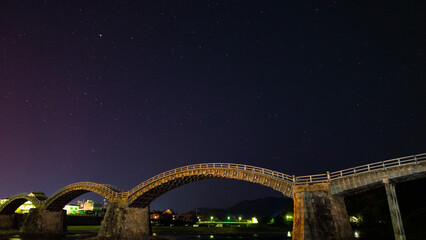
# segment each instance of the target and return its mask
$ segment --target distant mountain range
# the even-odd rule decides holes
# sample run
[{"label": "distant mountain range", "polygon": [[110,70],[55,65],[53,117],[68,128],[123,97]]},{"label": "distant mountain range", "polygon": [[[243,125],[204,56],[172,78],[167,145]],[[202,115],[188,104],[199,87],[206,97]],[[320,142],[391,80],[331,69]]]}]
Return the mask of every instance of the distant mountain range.
[{"label": "distant mountain range", "polygon": [[239,203],[231,207],[227,208],[216,209],[208,208],[198,208],[189,212],[193,212],[197,211],[198,215],[209,215],[221,217],[222,216],[232,215],[236,215],[248,218],[254,216],[258,217],[265,216],[273,217],[280,213],[289,206],[292,200],[291,199],[274,197],[268,197],[259,199],[251,200],[246,200]]}]

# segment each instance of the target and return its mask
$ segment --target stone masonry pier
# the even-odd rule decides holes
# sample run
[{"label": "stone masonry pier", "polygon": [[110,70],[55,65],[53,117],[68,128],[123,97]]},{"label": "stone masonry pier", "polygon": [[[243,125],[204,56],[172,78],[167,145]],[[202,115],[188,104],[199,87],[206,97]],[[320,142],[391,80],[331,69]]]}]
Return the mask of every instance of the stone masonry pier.
[{"label": "stone masonry pier", "polygon": [[294,210],[293,235],[293,239],[302,240],[314,240],[318,239],[325,240],[345,240],[354,239],[354,235],[349,222],[349,219],[343,197],[332,195],[330,189],[329,183],[321,183],[319,184],[295,186],[293,190]]},{"label": "stone masonry pier", "polygon": [[0,215],[0,229],[5,230],[10,230],[16,227],[15,224],[15,219],[16,215],[14,214],[9,214],[5,215]]},{"label": "stone masonry pier", "polygon": [[30,211],[27,217],[24,222],[23,226],[21,230],[22,234],[27,235],[53,235],[62,234],[66,230],[66,226],[64,222],[66,211],[63,210],[59,211],[52,211],[46,210],[42,208],[36,209],[38,208],[34,208],[29,210]]},{"label": "stone masonry pier", "polygon": [[126,239],[145,240],[150,239],[151,233],[151,228],[149,216],[149,207],[141,208],[133,208],[128,206],[127,202],[116,202],[111,204],[108,208],[100,229],[98,236],[101,239]]}]

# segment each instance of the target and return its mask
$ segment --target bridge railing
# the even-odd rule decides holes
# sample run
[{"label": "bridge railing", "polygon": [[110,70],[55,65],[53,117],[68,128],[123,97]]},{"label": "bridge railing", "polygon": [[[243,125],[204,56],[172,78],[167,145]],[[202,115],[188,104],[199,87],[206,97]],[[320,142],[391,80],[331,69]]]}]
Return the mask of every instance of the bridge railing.
[{"label": "bridge railing", "polygon": [[[84,186],[96,187],[109,194],[116,197],[127,197],[144,187],[157,180],[174,174],[190,170],[194,170],[198,169],[202,170],[215,169],[232,169],[243,170],[247,172],[252,172],[276,178],[292,184],[299,185],[313,183],[329,182],[338,179],[363,173],[401,166],[412,164],[416,164],[420,162],[426,161],[426,153],[387,160],[359,166],[352,168],[345,169],[329,173],[301,176],[293,176],[279,172],[263,168],[248,165],[229,163],[207,163],[197,164],[176,168],[157,175],[143,182],[128,192],[124,192],[116,187],[108,184],[101,184],[90,182],[78,182],[66,186],[53,193],[50,198],[69,188]],[[12,197],[19,195],[28,195],[28,193],[20,193],[13,196]]]},{"label": "bridge railing", "polygon": [[277,178],[293,184],[299,185],[311,183],[317,183],[326,182],[345,177],[362,173],[410,164],[414,164],[426,160],[426,153],[421,154],[398,158],[373,163],[337,171],[320,174],[301,176],[293,176],[263,168],[248,165],[229,163],[205,163],[186,166],[173,169],[157,175],[143,182],[128,192],[121,193],[122,196],[128,196],[157,180],[177,173],[189,170],[204,169],[235,169],[258,173]]},{"label": "bridge railing", "polygon": [[7,197],[3,203],[0,203],[0,210],[1,210],[10,202],[8,201],[13,201],[16,199],[23,198],[28,200],[34,205],[35,205],[37,208],[42,201],[43,200],[39,200],[37,197],[33,196],[29,196],[30,194],[31,193],[29,193],[23,192],[16,194],[8,198]]},{"label": "bridge railing", "polygon": [[114,195],[116,198],[118,195],[120,193],[109,187],[113,185],[105,184],[100,184],[92,182],[78,182],[76,183],[70,184],[60,189],[51,195],[50,198],[54,196],[67,189],[76,187],[85,186],[101,188],[102,189],[109,194]]},{"label": "bridge railing", "polygon": [[114,185],[108,184],[100,184],[111,189],[117,192],[124,192],[124,190]]},{"label": "bridge railing", "polygon": [[164,172],[153,177],[145,181],[138,185],[127,193],[121,194],[126,196],[131,195],[142,188],[157,180],[177,173],[184,172],[189,170],[206,169],[229,169],[233,170],[234,169],[248,171],[266,175],[271,177],[278,178],[287,182],[292,183],[294,179],[293,176],[263,168],[248,165],[229,163],[204,163],[200,164],[196,164],[177,168]]},{"label": "bridge railing", "polygon": [[10,200],[20,196],[28,196],[29,194],[30,193],[22,192],[17,194],[16,194],[8,198],[4,199],[5,200],[2,204],[1,202],[0,205],[1,207],[2,205]]},{"label": "bridge railing", "polygon": [[315,183],[328,182],[332,180],[368,172],[379,170],[411,164],[415,164],[426,160],[426,153],[404,157],[387,160],[359,166],[352,168],[345,169],[333,172],[328,172],[324,174],[309,175],[303,176],[297,176],[295,179],[295,184],[299,185],[300,184]]},{"label": "bridge railing", "polygon": [[315,183],[327,181],[327,174],[317,174],[313,175],[299,176],[295,177],[295,182],[293,183],[298,184]]}]

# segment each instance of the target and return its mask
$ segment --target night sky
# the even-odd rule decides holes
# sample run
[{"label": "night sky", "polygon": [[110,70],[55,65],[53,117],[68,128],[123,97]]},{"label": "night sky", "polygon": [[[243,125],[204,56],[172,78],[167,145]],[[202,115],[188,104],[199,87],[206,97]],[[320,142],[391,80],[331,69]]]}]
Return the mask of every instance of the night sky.
[{"label": "night sky", "polygon": [[[89,181],[113,184],[127,191],[148,178],[167,170],[185,165],[208,162],[229,162],[260,166],[293,175],[316,174],[398,157],[426,152],[426,25],[424,1],[322,1],[316,4],[299,1],[44,1],[0,1],[0,199],[22,192],[41,191],[49,195],[65,185],[80,181]],[[242,200],[283,195],[259,185],[231,180],[204,180],[175,189],[154,201],[150,208],[185,211],[200,207],[227,207]],[[86,194],[79,199],[93,197]]]}]

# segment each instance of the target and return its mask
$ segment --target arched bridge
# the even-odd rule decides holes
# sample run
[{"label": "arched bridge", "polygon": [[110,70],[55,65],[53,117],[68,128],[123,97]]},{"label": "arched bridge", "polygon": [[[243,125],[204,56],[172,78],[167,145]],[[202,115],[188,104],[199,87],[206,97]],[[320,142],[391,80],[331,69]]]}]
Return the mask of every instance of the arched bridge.
[{"label": "arched bridge", "polygon": [[128,192],[123,193],[123,197],[128,198],[128,202],[131,207],[145,207],[158,197],[170,190],[185,184],[203,179],[218,178],[225,178],[246,181],[263,185],[281,192],[287,197],[291,197],[292,193],[292,185],[293,177],[289,175],[263,168],[240,164],[224,163],[205,163],[186,166],[170,170],[157,175],[143,182]]},{"label": "arched bridge", "polygon": [[21,193],[9,198],[7,202],[1,205],[0,206],[0,215],[6,215],[13,214],[17,208],[27,201],[31,201],[36,208],[42,208],[51,211],[60,211],[71,201],[79,196],[89,192],[93,192],[98,194],[102,196],[110,201],[114,201],[120,194],[120,190],[116,187],[108,184],[101,184],[90,182],[78,182],[66,186],[60,189],[53,194],[48,198],[44,194],[40,195],[36,195],[27,193]]},{"label": "arched bridge", "polygon": [[382,184],[383,179],[388,179],[395,183],[400,182],[418,179],[426,176],[426,153],[421,154],[392,159],[373,163],[337,171],[320,174],[295,177],[294,185],[299,185],[323,183],[330,183],[331,193],[333,194],[346,196],[358,192],[375,188]]},{"label": "arched bridge", "polygon": [[90,182],[77,182],[79,183],[74,183],[66,186],[56,192],[50,197],[49,197],[45,203],[45,209],[52,211],[58,211],[62,210],[65,206],[67,204],[71,201],[79,196],[89,192],[93,192],[98,194],[110,201],[114,201],[119,194],[118,188],[108,184],[101,184]]},{"label": "arched bridge", "polygon": [[[30,201],[41,210],[37,213],[41,216],[33,219],[51,219],[47,215],[60,212],[66,204],[75,198],[88,192],[93,192],[102,196],[111,202],[99,233],[100,237],[111,236],[122,238],[132,238],[136,236],[149,234],[149,206],[152,201],[168,191],[188,183],[205,179],[218,178],[226,178],[256,183],[273,189],[282,193],[283,195],[294,199],[294,239],[352,239],[353,235],[347,217],[344,197],[358,192],[385,185],[388,197],[396,239],[401,239],[404,234],[395,191],[394,183],[426,177],[426,153],[388,160],[333,172],[303,176],[295,176],[263,168],[241,164],[225,163],[205,163],[186,166],[170,170],[157,175],[143,182],[128,192],[123,191],[111,185],[88,182],[80,182],[69,185],[59,190],[47,199],[42,199],[26,194],[18,194],[9,199],[7,203],[0,206],[0,228],[2,219],[11,214],[25,201]],[[62,223],[58,223],[56,227],[47,229],[45,223],[35,228],[22,228],[25,229],[38,229],[32,232],[50,232],[60,231]],[[325,208],[328,212],[319,215],[314,211],[319,208]],[[327,237],[315,232],[319,229],[326,229]],[[48,222],[52,220],[41,220]]]},{"label": "arched bridge", "polygon": [[426,176],[426,154],[421,154],[388,160],[337,171],[305,176],[293,176],[279,172],[263,168],[241,164],[223,163],[205,163],[186,166],[170,170],[157,175],[143,182],[128,192],[121,193],[121,198],[127,198],[130,206],[135,207],[146,207],[154,200],[166,192],[185,184],[195,181],[211,178],[227,178],[251,182],[260,184],[281,192],[286,196],[292,198],[293,196],[293,187],[300,185],[311,185],[321,183],[330,183],[331,194],[345,195],[374,188],[380,185],[385,178],[395,182],[410,180]]},{"label": "arched bridge", "polygon": [[35,207],[39,207],[43,205],[43,203],[46,198],[44,197],[34,195],[30,193],[19,193],[9,198],[8,201],[1,205],[0,206],[0,215],[8,215],[12,214],[23,204],[28,201],[30,201]]}]

